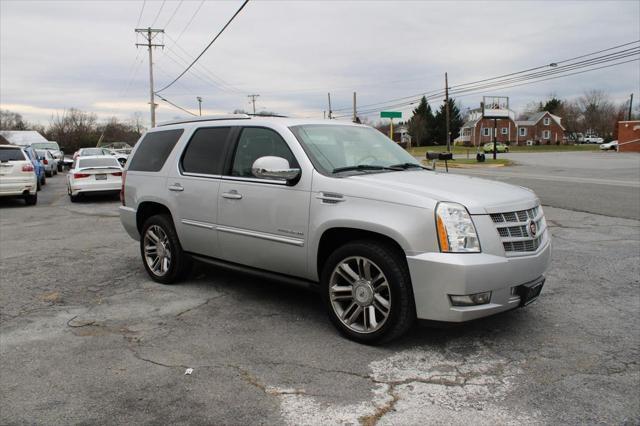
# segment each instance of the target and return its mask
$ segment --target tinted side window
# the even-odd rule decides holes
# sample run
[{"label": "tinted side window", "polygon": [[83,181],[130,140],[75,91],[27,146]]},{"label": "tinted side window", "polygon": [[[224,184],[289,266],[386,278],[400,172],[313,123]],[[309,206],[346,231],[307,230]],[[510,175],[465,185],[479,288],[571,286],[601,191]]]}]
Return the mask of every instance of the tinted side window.
[{"label": "tinted side window", "polygon": [[274,156],[281,157],[289,161],[290,167],[295,168],[299,167],[295,158],[286,143],[278,133],[272,130],[264,128],[244,128],[237,145],[231,172],[231,176],[254,177],[251,172],[251,168],[256,159],[265,156]]},{"label": "tinted side window", "polygon": [[203,128],[196,131],[189,142],[183,155],[181,164],[184,172],[217,175],[221,175],[223,168],[226,143],[227,138],[231,129],[228,127],[220,127],[216,128]]},{"label": "tinted side window", "polygon": [[136,171],[145,171],[156,172],[161,170],[167,158],[183,132],[182,128],[173,130],[160,131],[147,134],[139,143],[140,145],[130,163],[129,170]]}]

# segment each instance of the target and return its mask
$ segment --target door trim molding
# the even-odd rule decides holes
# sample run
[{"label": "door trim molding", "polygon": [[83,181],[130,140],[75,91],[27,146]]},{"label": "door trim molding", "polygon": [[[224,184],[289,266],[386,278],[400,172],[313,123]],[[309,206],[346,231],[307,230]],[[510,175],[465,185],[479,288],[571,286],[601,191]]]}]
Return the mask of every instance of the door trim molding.
[{"label": "door trim molding", "polygon": [[274,234],[260,232],[243,229],[224,226],[216,226],[216,230],[222,232],[251,237],[271,241],[302,247],[304,246],[304,240],[302,239],[282,236]]},{"label": "door trim molding", "polygon": [[186,219],[182,219],[181,222],[182,223],[186,225],[190,225],[192,226],[201,228],[210,229],[210,230],[214,229],[215,225],[207,222],[203,222],[192,220]]}]

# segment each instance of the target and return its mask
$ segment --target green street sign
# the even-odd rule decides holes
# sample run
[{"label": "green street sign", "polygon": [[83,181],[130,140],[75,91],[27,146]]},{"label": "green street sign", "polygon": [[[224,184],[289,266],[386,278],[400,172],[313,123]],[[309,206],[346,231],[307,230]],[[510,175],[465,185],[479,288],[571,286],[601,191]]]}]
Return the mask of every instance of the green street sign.
[{"label": "green street sign", "polygon": [[392,111],[383,111],[381,112],[380,113],[380,117],[383,118],[402,118],[402,112]]}]

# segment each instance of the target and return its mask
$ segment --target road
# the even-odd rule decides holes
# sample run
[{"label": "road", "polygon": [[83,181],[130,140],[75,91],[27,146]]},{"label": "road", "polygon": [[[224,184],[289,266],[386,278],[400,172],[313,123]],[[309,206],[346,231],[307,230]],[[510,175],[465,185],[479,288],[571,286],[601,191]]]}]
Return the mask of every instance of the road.
[{"label": "road", "polygon": [[139,258],[138,245],[121,230],[115,198],[93,198],[72,205],[66,196],[63,175],[49,179],[36,207],[25,207],[21,201],[0,200],[0,424],[267,424],[271,425],[390,424],[639,424],[640,349],[640,221],[549,207],[544,208],[554,240],[553,260],[542,296],[529,307],[456,327],[436,328],[415,327],[406,338],[380,347],[358,345],[339,336],[329,323],[318,296],[308,291],[199,265],[186,282],[169,287],[149,281]]},{"label": "road", "polygon": [[499,158],[505,158],[515,162],[515,166],[486,169],[449,169],[453,173],[459,173],[503,181],[531,188],[537,193],[544,205],[616,217],[640,219],[640,155],[634,153],[596,152],[560,152],[556,153],[517,153],[499,154]]}]

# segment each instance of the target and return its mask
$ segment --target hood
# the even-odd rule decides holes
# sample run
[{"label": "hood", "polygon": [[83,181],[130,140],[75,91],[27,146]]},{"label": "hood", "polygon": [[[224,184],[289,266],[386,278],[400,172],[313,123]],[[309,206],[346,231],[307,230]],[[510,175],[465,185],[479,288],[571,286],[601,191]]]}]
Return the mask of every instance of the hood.
[{"label": "hood", "polygon": [[389,193],[382,195],[385,190],[396,193],[401,198],[394,201],[410,204],[418,204],[420,199],[428,198],[430,202],[450,201],[459,203],[465,206],[471,214],[483,214],[523,210],[539,205],[539,201],[533,191],[526,188],[505,183],[468,176],[434,172],[422,170],[357,175],[346,178],[354,183],[358,192],[344,195],[362,196],[363,187],[370,187],[372,198],[389,197]]}]

